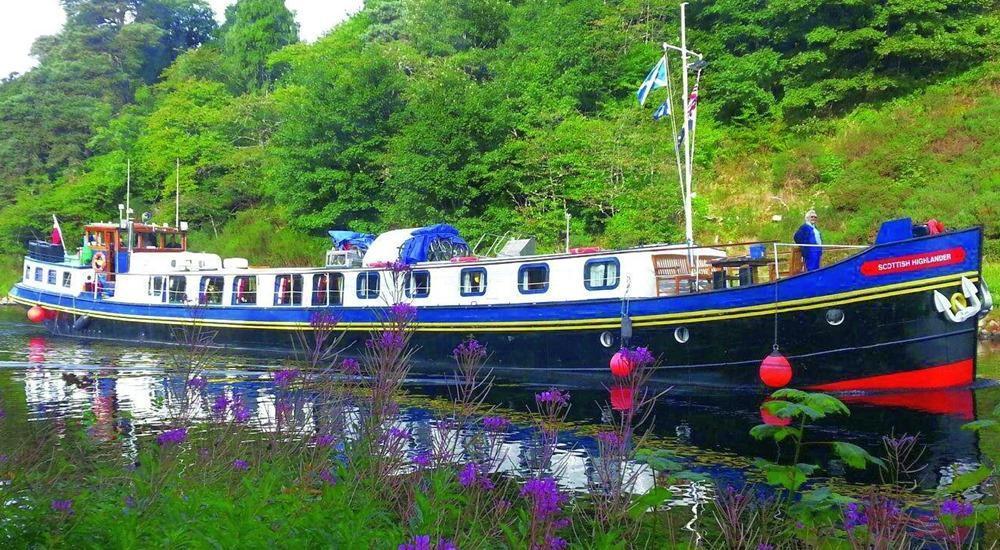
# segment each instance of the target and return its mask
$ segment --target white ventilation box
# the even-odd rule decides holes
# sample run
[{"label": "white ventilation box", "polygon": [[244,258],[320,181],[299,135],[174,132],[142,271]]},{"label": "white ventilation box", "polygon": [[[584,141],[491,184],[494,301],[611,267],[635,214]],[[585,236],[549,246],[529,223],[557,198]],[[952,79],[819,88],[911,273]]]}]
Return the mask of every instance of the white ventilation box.
[{"label": "white ventilation box", "polygon": [[227,258],[223,260],[223,269],[246,269],[249,267],[249,263],[247,259],[243,258]]}]

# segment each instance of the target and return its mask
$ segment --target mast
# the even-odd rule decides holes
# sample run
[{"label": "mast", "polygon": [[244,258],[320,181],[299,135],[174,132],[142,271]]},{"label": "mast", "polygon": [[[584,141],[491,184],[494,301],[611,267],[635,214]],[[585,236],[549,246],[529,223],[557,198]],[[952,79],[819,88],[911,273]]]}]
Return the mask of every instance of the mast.
[{"label": "mast", "polygon": [[692,193],[691,189],[692,181],[692,163],[693,125],[689,127],[688,123],[690,96],[688,73],[689,69],[686,36],[686,2],[680,4],[680,30],[682,69],[682,131],[686,134],[683,142],[684,150],[684,165],[685,169],[684,196],[685,236],[686,244],[690,247],[694,245],[693,230]]},{"label": "mast", "polygon": [[126,219],[129,219],[130,201],[130,157],[127,160],[127,177],[126,198],[125,211]]},{"label": "mast", "polygon": [[175,179],[175,226],[178,230],[180,229],[179,220],[179,199],[180,195],[179,178],[179,158],[176,158]]}]

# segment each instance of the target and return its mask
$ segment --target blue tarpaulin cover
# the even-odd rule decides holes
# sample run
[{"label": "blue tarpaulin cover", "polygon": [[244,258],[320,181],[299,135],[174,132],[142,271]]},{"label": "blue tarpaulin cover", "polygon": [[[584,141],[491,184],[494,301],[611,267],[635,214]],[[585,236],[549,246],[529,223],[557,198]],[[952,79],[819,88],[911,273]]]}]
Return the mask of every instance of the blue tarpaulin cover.
[{"label": "blue tarpaulin cover", "polygon": [[348,244],[365,252],[376,237],[371,234],[367,234],[344,230],[331,230],[327,232],[334,244],[338,249],[344,249],[344,246]]},{"label": "blue tarpaulin cover", "polygon": [[899,218],[901,219],[890,220],[883,222],[876,237],[875,244],[880,244],[905,240],[913,237],[913,226],[911,218]]},{"label": "blue tarpaulin cover", "polygon": [[411,238],[404,243],[400,251],[400,261],[408,264],[432,260],[436,261],[449,259],[454,256],[468,254],[469,246],[461,237],[457,229],[447,224],[438,224],[414,230]]}]

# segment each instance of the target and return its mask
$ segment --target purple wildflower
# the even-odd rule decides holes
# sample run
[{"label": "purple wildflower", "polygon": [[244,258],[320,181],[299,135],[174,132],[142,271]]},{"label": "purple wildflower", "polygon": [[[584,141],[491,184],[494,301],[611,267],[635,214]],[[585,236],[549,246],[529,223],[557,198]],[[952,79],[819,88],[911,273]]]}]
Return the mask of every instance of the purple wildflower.
[{"label": "purple wildflower", "polygon": [[544,548],[547,550],[565,550],[569,546],[567,541],[561,537],[551,536],[546,536],[545,540],[545,544]]},{"label": "purple wildflower", "polygon": [[638,347],[634,349],[627,349],[623,350],[626,357],[631,363],[636,368],[648,366],[655,363],[655,358],[649,349],[645,347]]},{"label": "purple wildflower", "polygon": [[447,539],[440,539],[437,546],[436,550],[459,550],[455,543]]},{"label": "purple wildflower", "polygon": [[773,550],[775,549],[774,545],[764,542],[763,542],[758,545],[757,550]]},{"label": "purple wildflower", "polygon": [[850,531],[859,526],[867,524],[868,520],[867,516],[863,509],[856,503],[849,503],[844,513],[844,528],[846,531]]},{"label": "purple wildflower", "polygon": [[432,458],[430,453],[426,451],[422,451],[415,455],[413,459],[413,463],[417,466],[421,468],[429,467],[432,461]]},{"label": "purple wildflower", "polygon": [[320,434],[315,437],[315,443],[316,447],[330,447],[335,443],[336,439],[334,435],[330,434]]},{"label": "purple wildflower", "polygon": [[323,469],[319,472],[318,476],[322,481],[329,485],[333,485],[337,482],[333,473],[330,469]]},{"label": "purple wildflower", "polygon": [[0,409],[0,420],[4,419],[6,416],[6,412],[2,409]]},{"label": "purple wildflower", "polygon": [[245,423],[249,421],[251,417],[251,413],[247,407],[240,405],[233,409],[234,420],[238,423]]},{"label": "purple wildflower", "polygon": [[294,380],[299,376],[299,371],[295,369],[284,369],[277,372],[274,376],[274,385],[280,388],[288,388]]},{"label": "purple wildflower", "polygon": [[373,338],[366,341],[366,346],[371,349],[395,350],[402,349],[405,344],[405,340],[404,335],[400,332],[392,330],[383,331]]},{"label": "purple wildflower", "polygon": [[478,486],[487,491],[492,490],[495,486],[492,480],[488,477],[482,474],[480,467],[476,463],[471,462],[466,464],[458,474],[459,483],[464,487]]},{"label": "purple wildflower", "polygon": [[392,272],[396,274],[407,272],[413,270],[412,266],[402,261],[398,260],[395,260],[391,262],[386,262],[384,266]]},{"label": "purple wildflower", "polygon": [[51,503],[51,507],[54,511],[65,514],[70,515],[74,513],[73,506],[73,501],[69,499],[64,500],[53,500]]},{"label": "purple wildflower", "polygon": [[466,360],[466,361],[485,358],[487,351],[486,346],[475,339],[470,339],[463,342],[454,348],[452,355],[457,360]]},{"label": "purple wildflower", "polygon": [[224,415],[231,402],[224,394],[219,394],[221,395],[217,396],[212,406],[212,412],[217,415],[220,416]]},{"label": "purple wildflower", "polygon": [[127,508],[132,508],[136,507],[137,503],[133,495],[128,495],[123,499],[124,507]]},{"label": "purple wildflower", "polygon": [[204,389],[208,385],[208,380],[203,376],[198,377],[194,377],[187,381],[187,386],[189,387],[198,390]]},{"label": "purple wildflower", "polygon": [[943,502],[940,507],[940,513],[943,515],[949,515],[958,518],[967,517],[973,514],[974,508],[972,504],[963,502],[955,499],[948,499]]},{"label": "purple wildflower", "polygon": [[241,459],[237,459],[232,462],[232,469],[239,471],[246,471],[249,469],[249,465],[247,461]]},{"label": "purple wildflower", "polygon": [[157,439],[157,444],[163,447],[182,444],[187,440],[187,428],[178,428],[163,432]]},{"label": "purple wildflower", "polygon": [[568,392],[563,392],[555,388],[550,388],[549,390],[536,394],[535,399],[538,404],[551,404],[568,405],[569,403],[570,396]]},{"label": "purple wildflower", "polygon": [[532,514],[536,519],[540,520],[548,518],[557,514],[561,511],[561,506],[566,498],[559,490],[557,483],[553,478],[542,478],[538,479],[531,479],[526,482],[520,492],[521,496],[526,498],[532,501]]},{"label": "purple wildflower", "polygon": [[491,432],[505,432],[511,424],[506,418],[495,416],[483,417],[483,424],[485,429]]},{"label": "purple wildflower", "polygon": [[389,310],[389,319],[394,322],[405,325],[414,320],[417,314],[417,308],[410,304],[401,302],[391,306]]},{"label": "purple wildflower", "polygon": [[9,459],[8,455],[4,454],[0,454],[0,464],[2,464],[6,463]]},{"label": "purple wildflower", "polygon": [[359,375],[361,371],[360,370],[360,364],[358,360],[353,358],[345,358],[341,363],[341,369],[344,374],[351,375]]},{"label": "purple wildflower", "polygon": [[431,543],[429,535],[419,535],[412,538],[409,542],[398,545],[398,550],[431,550]]}]

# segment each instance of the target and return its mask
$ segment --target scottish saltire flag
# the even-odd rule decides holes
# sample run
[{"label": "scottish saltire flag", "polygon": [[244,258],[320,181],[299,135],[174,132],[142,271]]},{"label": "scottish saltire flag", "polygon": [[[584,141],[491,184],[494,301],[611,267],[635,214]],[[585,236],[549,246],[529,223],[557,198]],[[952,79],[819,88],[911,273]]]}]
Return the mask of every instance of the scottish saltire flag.
[{"label": "scottish saltire flag", "polygon": [[661,105],[654,111],[652,116],[654,121],[657,121],[666,116],[670,114],[669,99],[665,99]]},{"label": "scottish saltire flag", "polygon": [[667,73],[665,57],[661,57],[659,61],[648,74],[637,92],[637,98],[641,106],[644,105],[649,93],[653,90],[667,86]]}]

